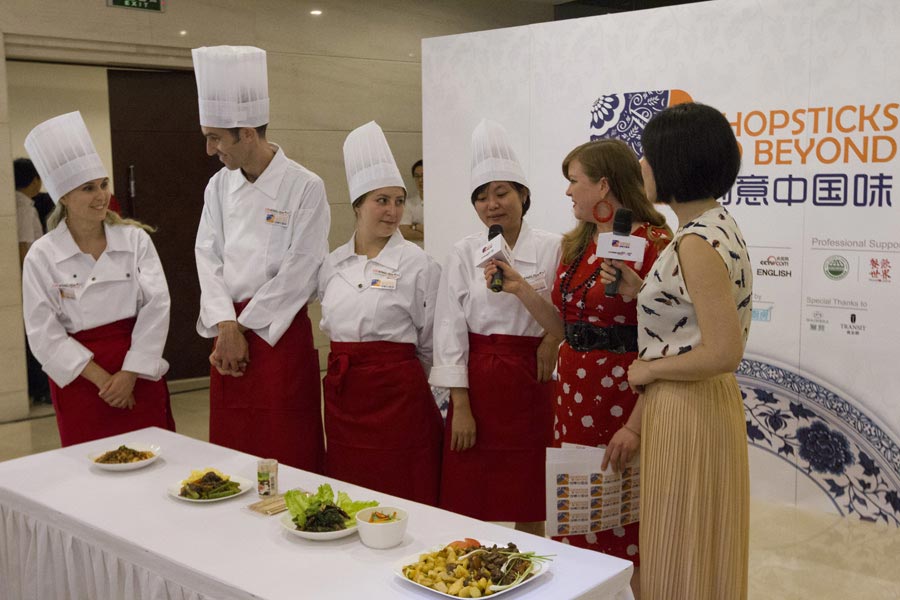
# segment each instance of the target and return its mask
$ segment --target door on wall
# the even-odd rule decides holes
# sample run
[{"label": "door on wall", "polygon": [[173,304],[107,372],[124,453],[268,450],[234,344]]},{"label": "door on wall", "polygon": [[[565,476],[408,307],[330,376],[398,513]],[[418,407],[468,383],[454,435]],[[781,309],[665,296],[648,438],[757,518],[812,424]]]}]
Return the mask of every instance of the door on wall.
[{"label": "door on wall", "polygon": [[193,250],[196,233],[202,210],[204,189],[209,179],[221,166],[217,158],[206,156],[204,139],[200,131],[195,77],[192,72],[120,70],[109,69],[108,79],[113,171],[116,194],[124,214],[158,228],[152,236],[166,274],[171,297],[171,323],[164,357],[170,363],[169,380],[208,376],[211,343],[197,334],[195,326],[199,311],[200,293]]}]

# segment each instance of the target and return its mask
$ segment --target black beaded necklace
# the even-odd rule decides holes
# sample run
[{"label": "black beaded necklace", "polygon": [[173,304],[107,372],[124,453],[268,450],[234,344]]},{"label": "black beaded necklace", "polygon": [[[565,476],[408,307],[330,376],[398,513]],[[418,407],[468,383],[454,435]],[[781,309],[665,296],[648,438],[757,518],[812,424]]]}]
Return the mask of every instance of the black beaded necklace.
[{"label": "black beaded necklace", "polygon": [[576,258],[564,272],[560,286],[562,309],[562,314],[564,322],[567,314],[567,297],[571,296],[574,300],[574,296],[579,290],[583,290],[577,320],[583,323],[586,304],[586,296],[588,292],[594,285],[602,269],[602,261],[592,273],[582,282],[573,288],[571,286],[571,282],[582,261],[587,250],[588,244],[581,250]]}]

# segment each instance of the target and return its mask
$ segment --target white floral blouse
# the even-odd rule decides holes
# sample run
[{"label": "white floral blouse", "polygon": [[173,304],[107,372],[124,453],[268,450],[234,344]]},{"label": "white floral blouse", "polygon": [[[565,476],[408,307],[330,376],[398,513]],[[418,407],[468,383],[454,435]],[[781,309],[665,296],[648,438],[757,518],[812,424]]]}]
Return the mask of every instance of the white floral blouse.
[{"label": "white floral blouse", "polygon": [[695,310],[682,276],[677,248],[685,235],[696,235],[710,244],[718,253],[724,262],[732,282],[732,294],[737,308],[745,346],[749,332],[752,306],[752,268],[746,245],[738,225],[724,207],[718,206],[705,212],[679,229],[673,240],[659,256],[651,273],[647,276],[638,296],[638,335],[639,357],[648,360],[686,353],[701,342],[701,333],[697,322]]}]

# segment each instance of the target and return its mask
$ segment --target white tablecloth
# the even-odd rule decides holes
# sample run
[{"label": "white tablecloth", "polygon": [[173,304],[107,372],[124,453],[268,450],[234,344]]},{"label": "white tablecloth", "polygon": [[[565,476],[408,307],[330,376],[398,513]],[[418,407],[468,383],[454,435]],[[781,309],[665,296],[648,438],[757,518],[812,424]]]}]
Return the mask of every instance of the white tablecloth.
[{"label": "white tablecloth", "polygon": [[[0,463],[0,598],[22,600],[145,599],[160,600],[251,599],[355,599],[440,598],[393,575],[394,568],[403,558],[435,545],[466,537],[501,543],[514,541],[521,549],[556,555],[548,574],[507,595],[516,600],[591,598],[606,600],[630,600],[631,562],[561,544],[280,465],[280,489],[296,487],[314,491],[320,483],[329,482],[335,490],[346,490],[353,499],[371,499],[409,511],[409,528],[401,546],[387,550],[373,550],[362,545],[357,535],[327,542],[313,542],[293,536],[278,523],[280,516],[266,517],[245,509],[258,499],[254,491],[216,504],[192,504],[170,497],[165,490],[197,468],[215,467],[229,474],[255,479],[256,457],[154,428]],[[121,443],[155,443],[162,447],[161,457],[147,468],[126,472],[106,472],[90,464],[87,454],[114,448]]]}]

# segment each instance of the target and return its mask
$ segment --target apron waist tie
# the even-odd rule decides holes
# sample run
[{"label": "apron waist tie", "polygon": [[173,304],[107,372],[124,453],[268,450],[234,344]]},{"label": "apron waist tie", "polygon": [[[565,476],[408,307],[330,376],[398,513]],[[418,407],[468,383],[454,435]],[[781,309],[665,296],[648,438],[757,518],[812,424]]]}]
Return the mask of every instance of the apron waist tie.
[{"label": "apron waist tie", "polygon": [[329,378],[334,378],[337,394],[342,394],[345,375],[352,365],[357,366],[401,362],[416,359],[416,346],[411,343],[402,343],[382,341],[375,341],[371,342],[331,342],[327,372]]}]

